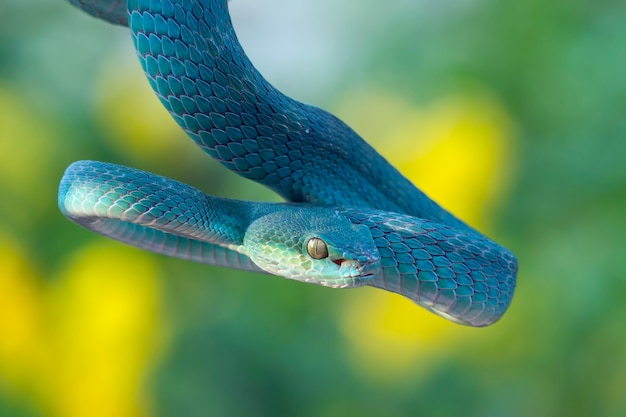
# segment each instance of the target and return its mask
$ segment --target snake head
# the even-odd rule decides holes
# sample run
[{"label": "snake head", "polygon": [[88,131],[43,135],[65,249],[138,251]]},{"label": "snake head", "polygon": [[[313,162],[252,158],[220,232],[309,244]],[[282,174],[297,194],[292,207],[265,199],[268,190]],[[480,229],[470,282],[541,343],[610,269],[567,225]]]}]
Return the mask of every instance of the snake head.
[{"label": "snake head", "polygon": [[368,228],[364,226],[354,224],[331,209],[314,207],[300,207],[293,205],[284,205],[285,209],[272,212],[259,217],[250,224],[244,236],[243,252],[250,257],[257,266],[269,273],[287,278],[336,288],[361,286],[380,271],[380,256]]}]

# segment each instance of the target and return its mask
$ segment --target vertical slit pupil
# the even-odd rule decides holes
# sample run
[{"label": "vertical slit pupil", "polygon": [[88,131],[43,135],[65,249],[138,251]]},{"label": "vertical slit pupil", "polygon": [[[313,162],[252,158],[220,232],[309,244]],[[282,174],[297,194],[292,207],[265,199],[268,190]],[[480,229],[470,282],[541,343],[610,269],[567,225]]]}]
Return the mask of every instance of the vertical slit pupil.
[{"label": "vertical slit pupil", "polygon": [[318,238],[311,238],[307,243],[307,251],[310,256],[315,259],[323,259],[328,257],[328,250],[327,245],[322,239]]}]

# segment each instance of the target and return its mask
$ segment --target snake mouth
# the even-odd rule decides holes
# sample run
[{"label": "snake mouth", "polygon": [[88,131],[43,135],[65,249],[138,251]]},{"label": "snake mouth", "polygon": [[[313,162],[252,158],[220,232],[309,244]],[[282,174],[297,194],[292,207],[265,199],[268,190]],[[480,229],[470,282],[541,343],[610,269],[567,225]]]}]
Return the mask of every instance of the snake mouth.
[{"label": "snake mouth", "polygon": [[346,260],[345,258],[338,258],[336,259],[332,259],[330,260],[338,266],[341,267],[342,265]]},{"label": "snake mouth", "polygon": [[340,267],[340,274],[345,277],[356,278],[369,278],[375,275],[378,271],[378,269],[374,263],[366,262],[365,263],[345,258],[338,258],[331,261]]}]

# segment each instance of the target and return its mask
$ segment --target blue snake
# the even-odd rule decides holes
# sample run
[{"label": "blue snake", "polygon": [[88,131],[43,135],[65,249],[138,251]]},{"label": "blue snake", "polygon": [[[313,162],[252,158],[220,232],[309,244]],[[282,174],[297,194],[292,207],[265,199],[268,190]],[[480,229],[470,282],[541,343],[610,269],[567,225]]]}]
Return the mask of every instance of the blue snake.
[{"label": "blue snake", "polygon": [[403,295],[423,307],[454,322],[475,326],[486,326],[498,320],[510,305],[516,283],[517,261],[514,255],[443,209],[412,184],[347,125],[328,112],[287,97],[267,82],[249,61],[234,33],[226,0],[68,0],[90,14],[128,28],[147,79],[165,108],[198,146],[230,170],[265,185],[286,199],[285,203],[250,202],[210,196],[186,184],[140,170],[102,162],[80,161],[68,167],[60,183],[58,202],[63,214],[78,224],[106,236],[154,252],[185,259],[251,271],[264,272],[304,282],[339,288],[372,286]]}]

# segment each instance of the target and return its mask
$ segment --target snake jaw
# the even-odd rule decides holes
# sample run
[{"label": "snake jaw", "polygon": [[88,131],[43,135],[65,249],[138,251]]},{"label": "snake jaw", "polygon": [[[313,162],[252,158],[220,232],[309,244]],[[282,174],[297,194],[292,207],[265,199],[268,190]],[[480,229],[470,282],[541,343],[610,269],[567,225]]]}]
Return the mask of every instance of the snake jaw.
[{"label": "snake jaw", "polygon": [[354,261],[348,260],[343,260],[339,266],[338,275],[342,278],[356,278],[360,276],[360,272],[357,265]]},{"label": "snake jaw", "polygon": [[[380,258],[377,252],[371,250],[367,244],[368,240],[362,237],[359,244],[353,242],[350,248],[345,247],[341,250],[333,245],[329,245],[328,249],[329,255],[327,261],[339,267],[336,273],[338,282],[347,279],[352,279],[351,283],[345,287],[354,287],[364,285],[364,281],[377,274],[379,270],[379,262]],[[359,228],[354,229],[359,231]]]}]

